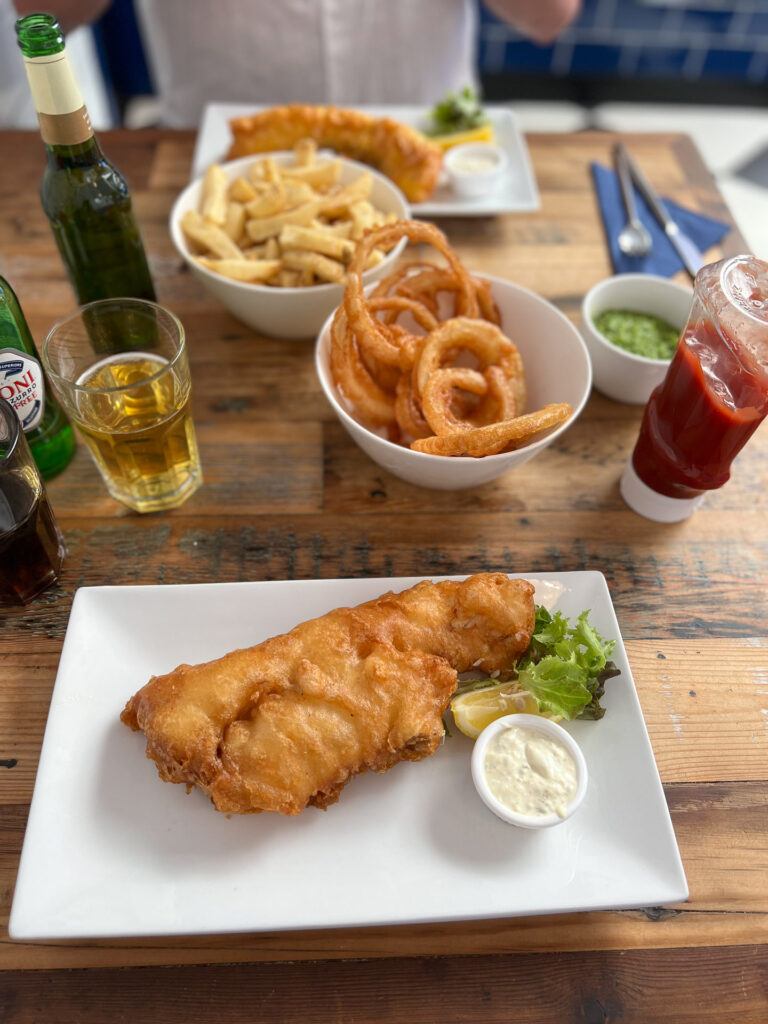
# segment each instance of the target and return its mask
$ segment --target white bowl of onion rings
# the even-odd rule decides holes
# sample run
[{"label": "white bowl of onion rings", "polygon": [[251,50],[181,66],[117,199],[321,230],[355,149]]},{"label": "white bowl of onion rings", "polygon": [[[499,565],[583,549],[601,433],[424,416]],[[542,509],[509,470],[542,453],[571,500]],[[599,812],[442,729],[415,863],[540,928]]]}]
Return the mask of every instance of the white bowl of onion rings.
[{"label": "white bowl of onion rings", "polygon": [[527,395],[523,412],[535,417],[539,411],[568,403],[571,411],[566,418],[548,428],[544,419],[529,438],[520,438],[518,447],[495,454],[450,455],[414,450],[405,443],[396,443],[388,438],[387,428],[362,425],[357,409],[335,383],[331,365],[331,336],[333,316],[329,317],[318,336],[315,353],[317,374],[324,392],[338,418],[350,436],[370,458],[397,477],[410,483],[427,488],[453,490],[475,487],[496,479],[539,454],[573,424],[587,401],[592,383],[591,364],[586,346],[577,329],[555,306],[526,288],[489,275],[476,275],[488,282],[492,299],[498,309],[501,331],[514,343],[524,366]]},{"label": "white bowl of onion rings", "polygon": [[[338,304],[343,293],[343,285],[331,282],[292,286],[276,286],[276,278],[264,283],[236,279],[210,269],[212,260],[207,267],[199,258],[215,255],[202,246],[190,241],[182,227],[182,220],[190,211],[200,213],[203,206],[205,177],[201,176],[186,187],[176,200],[169,219],[169,230],[176,249],[198,281],[224,305],[234,316],[260,333],[269,337],[297,339],[314,338],[326,317]],[[340,155],[320,152],[315,163],[341,165],[337,185],[339,189],[364,179],[371,184],[364,196],[377,213],[401,218],[409,216],[409,204],[400,189],[389,179],[368,166]],[[246,178],[254,165],[268,158],[280,169],[293,170],[296,157],[294,151],[280,151],[244,157],[222,164],[221,170],[230,186],[238,179]],[[366,281],[374,281],[391,269],[403,247],[399,245],[364,273]],[[280,214],[264,219],[278,222],[281,215],[286,214],[286,223],[294,223],[290,216],[296,211],[287,208]],[[350,219],[345,213],[339,219]],[[237,256],[238,245],[232,254]]]}]

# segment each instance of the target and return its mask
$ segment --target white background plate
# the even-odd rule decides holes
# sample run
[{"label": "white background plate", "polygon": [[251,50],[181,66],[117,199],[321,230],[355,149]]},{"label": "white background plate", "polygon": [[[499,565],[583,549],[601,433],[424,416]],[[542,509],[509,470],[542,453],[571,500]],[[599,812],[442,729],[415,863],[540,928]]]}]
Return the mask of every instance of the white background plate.
[{"label": "white background plate", "polygon": [[573,616],[586,608],[603,637],[619,637],[613,657],[622,675],[608,683],[605,718],[568,726],[584,751],[591,777],[585,803],[578,813],[560,826],[539,832],[519,830],[500,821],[479,801],[469,776],[472,742],[455,730],[435,755],[419,763],[401,763],[384,775],[368,773],[353,779],[327,813],[311,808],[295,818],[266,814],[227,818],[216,811],[200,791],[161,782],[144,753],[144,737],[118,722],[125,701],[153,674],[166,673],[182,662],[196,663],[260,641],[338,606],[356,603],[415,584],[416,578],[262,582],[200,585],[82,588],[75,597],[51,703],[9,925],[15,940],[217,933],[440,921],[667,904],[687,897],[687,887],[669,816],[604,576],[595,572],[527,575],[537,586],[537,600]]},{"label": "white background plate", "polygon": [[[540,201],[527,147],[514,113],[505,107],[489,105],[485,108],[493,124],[496,142],[506,151],[509,160],[508,171],[496,189],[479,198],[468,199],[455,193],[447,181],[440,183],[428,201],[411,205],[413,216],[483,216],[513,212],[539,210]],[[211,103],[205,108],[197,138],[192,167],[192,179],[201,175],[211,163],[224,161],[232,141],[229,124],[231,118],[252,114],[264,108],[257,105],[237,103]],[[389,117],[421,130],[425,126],[428,109],[414,106],[362,106],[355,108],[375,116]]]}]

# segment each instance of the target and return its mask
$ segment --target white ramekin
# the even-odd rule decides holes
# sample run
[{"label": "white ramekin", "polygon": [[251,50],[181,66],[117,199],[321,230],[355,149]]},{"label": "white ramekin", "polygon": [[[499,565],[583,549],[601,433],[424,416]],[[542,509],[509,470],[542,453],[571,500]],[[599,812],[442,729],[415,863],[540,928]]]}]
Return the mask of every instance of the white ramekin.
[{"label": "white ramekin", "polygon": [[[475,743],[471,760],[471,769],[473,781],[479,795],[488,808],[498,817],[508,823],[527,829],[542,829],[561,824],[575,813],[583,801],[587,790],[588,776],[586,761],[578,744],[564,728],[549,719],[535,715],[523,714],[511,714],[497,719],[483,730]],[[508,808],[494,796],[488,785],[484,769],[484,760],[489,743],[502,730],[514,725],[537,731],[553,738],[563,744],[574,759],[577,771],[577,791],[567,807],[563,817],[555,813],[544,816],[531,816],[518,813]]]}]

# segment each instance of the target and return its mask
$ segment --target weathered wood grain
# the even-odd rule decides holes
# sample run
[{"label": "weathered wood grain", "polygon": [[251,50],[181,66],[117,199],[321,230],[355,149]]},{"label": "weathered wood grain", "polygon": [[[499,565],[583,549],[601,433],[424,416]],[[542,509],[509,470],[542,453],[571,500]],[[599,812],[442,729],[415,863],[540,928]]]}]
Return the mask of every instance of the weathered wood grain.
[{"label": "weathered wood grain", "polygon": [[[152,965],[255,964],[289,961],[382,960],[394,957],[459,956],[473,958],[515,954],[549,954],[553,963],[565,954],[588,950],[622,953],[627,950],[657,950],[696,949],[705,957],[713,948],[735,944],[768,945],[768,921],[764,912],[709,911],[705,909],[693,912],[677,908],[651,907],[641,910],[479,921],[450,925],[432,925],[248,935],[234,935],[156,939],[104,940],[92,943],[68,941],[22,944],[0,937],[0,962],[3,971],[71,969],[81,967],[144,967]],[[195,990],[199,980],[194,970],[187,971],[186,984]]]},{"label": "weathered wood grain", "polygon": [[98,1024],[105,1020],[162,1020],[168,1024],[208,1020],[236,1022],[269,1021],[273,1024],[366,1024],[374,1019],[385,1024],[427,1024],[473,1020],[496,1024],[513,1020],[522,1024],[590,1024],[668,1022],[672,1024],[721,1024],[724,1020],[764,1024],[764,995],[768,979],[768,965],[762,946],[691,950],[565,954],[555,957],[536,955],[477,958],[403,959],[363,963],[287,964],[241,967],[234,966],[141,970],[140,975],[112,970],[0,975],[0,1009],[7,1024],[35,1024],[43,1020],[77,1020],[79,1024]]},{"label": "weathered wood grain", "polygon": [[[220,516],[224,507],[230,516],[250,517],[267,514],[296,515],[321,513],[323,506],[323,433],[321,424],[284,422],[275,424],[259,420],[242,423],[231,420],[215,424],[201,416],[196,422],[196,434],[202,452],[204,484],[179,512],[180,516]],[[118,505],[109,495],[85,448],[82,444],[66,473],[48,484],[49,497],[66,534],[68,520],[73,520],[81,525],[97,516],[112,517],[118,522],[138,522],[141,517]],[[291,466],[291,472],[275,471],[280,466]]]},{"label": "weathered wood grain", "polygon": [[[410,494],[408,512],[388,513],[386,495],[405,492],[382,474],[372,477],[367,494],[361,492],[355,513],[277,514],[274,507],[285,484],[265,474],[262,488],[248,469],[251,509],[229,489],[235,482],[222,482],[220,488],[232,505],[241,500],[240,513],[221,519],[202,490],[184,508],[160,517],[139,518],[122,510],[108,516],[112,499],[100,494],[90,466],[85,466],[82,484],[75,468],[68,489],[69,501],[93,494],[92,514],[61,519],[69,551],[60,586],[51,589],[31,607],[1,606],[0,651],[18,642],[19,629],[31,637],[63,638],[74,588],[115,582],[115,566],[123,583],[191,583],[244,580],[375,576],[446,575],[496,570],[522,573],[596,569],[605,573],[626,637],[756,636],[764,633],[767,619],[765,511],[759,507],[735,514],[706,506],[686,523],[662,527],[639,518],[622,505],[615,482],[606,487],[602,514],[595,511],[596,498],[581,507],[548,511],[528,507],[533,500],[526,492],[507,497],[501,510],[485,511],[472,502],[440,513],[436,530],[436,513],[417,511]],[[319,501],[311,473],[295,500]],[[610,507],[610,530],[595,523]]]}]

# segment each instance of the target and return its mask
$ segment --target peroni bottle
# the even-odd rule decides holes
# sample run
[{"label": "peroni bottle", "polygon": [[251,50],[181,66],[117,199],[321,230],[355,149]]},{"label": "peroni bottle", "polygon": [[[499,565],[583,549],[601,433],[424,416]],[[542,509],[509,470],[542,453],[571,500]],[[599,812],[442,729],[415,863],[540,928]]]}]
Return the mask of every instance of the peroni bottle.
[{"label": "peroni bottle", "polygon": [[5,279],[0,276],[0,396],[10,403],[19,418],[32,454],[43,477],[50,478],[63,470],[70,461],[75,451],[75,441],[73,429],[45,380],[38,353],[14,291]]},{"label": "peroni bottle", "polygon": [[41,188],[42,206],[50,221],[58,247],[80,304],[111,297],[156,298],[129,192],[123,176],[101,152],[67,58],[63,34],[55,16],[40,13],[28,15],[16,21],[16,31],[48,157]]}]

